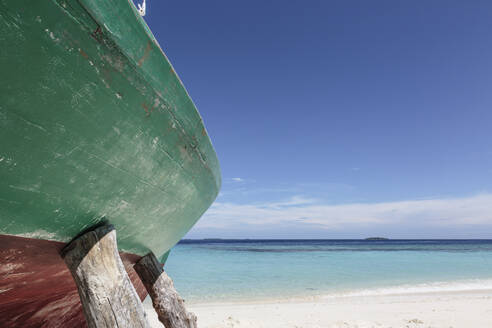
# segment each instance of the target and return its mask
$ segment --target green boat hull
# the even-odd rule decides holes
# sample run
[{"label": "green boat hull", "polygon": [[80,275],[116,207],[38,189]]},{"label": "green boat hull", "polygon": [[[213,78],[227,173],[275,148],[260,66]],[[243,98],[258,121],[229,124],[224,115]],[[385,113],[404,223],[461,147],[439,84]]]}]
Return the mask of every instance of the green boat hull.
[{"label": "green boat hull", "polygon": [[116,227],[120,251],[141,256],[151,250],[160,258],[188,231],[216,198],[221,182],[218,160],[199,114],[174,70],[132,3],[125,0],[42,0],[0,0],[0,162],[0,234],[4,235],[67,242],[81,231],[106,219]]}]

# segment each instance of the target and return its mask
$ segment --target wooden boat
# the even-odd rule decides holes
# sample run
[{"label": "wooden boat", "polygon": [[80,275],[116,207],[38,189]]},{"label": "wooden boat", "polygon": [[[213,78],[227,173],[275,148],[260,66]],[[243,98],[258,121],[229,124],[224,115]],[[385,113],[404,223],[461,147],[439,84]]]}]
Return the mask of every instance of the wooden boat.
[{"label": "wooden boat", "polygon": [[140,296],[145,298],[145,291],[131,266],[147,252],[152,251],[163,261],[166,254],[193,225],[216,198],[221,182],[218,160],[201,118],[180,80],[147,26],[130,0],[30,0],[0,0],[0,316],[0,327],[77,327],[85,325],[75,284],[59,253],[62,247],[81,231],[106,219],[117,229],[119,250],[128,272]]}]

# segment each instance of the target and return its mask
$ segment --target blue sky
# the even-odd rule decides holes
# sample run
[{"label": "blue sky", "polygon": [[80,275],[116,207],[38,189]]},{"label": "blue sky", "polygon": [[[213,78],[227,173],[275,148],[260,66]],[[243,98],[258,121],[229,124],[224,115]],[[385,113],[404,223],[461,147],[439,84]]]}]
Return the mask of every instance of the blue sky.
[{"label": "blue sky", "polygon": [[492,227],[492,1],[313,1],[224,1],[173,1],[149,0],[145,19],[172,63],[201,113],[220,160],[223,177],[223,187],[217,201],[187,236],[191,238],[215,237],[230,238],[358,238],[370,235],[382,235],[394,238],[491,238]]}]

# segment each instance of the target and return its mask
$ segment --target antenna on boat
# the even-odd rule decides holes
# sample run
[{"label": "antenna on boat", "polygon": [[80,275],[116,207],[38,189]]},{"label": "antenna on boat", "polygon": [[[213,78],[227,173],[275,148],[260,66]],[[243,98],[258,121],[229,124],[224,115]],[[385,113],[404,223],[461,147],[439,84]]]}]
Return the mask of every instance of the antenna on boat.
[{"label": "antenna on boat", "polygon": [[145,16],[146,12],[146,0],[143,0],[143,3],[141,4],[137,4],[138,6],[138,11],[141,17]]}]

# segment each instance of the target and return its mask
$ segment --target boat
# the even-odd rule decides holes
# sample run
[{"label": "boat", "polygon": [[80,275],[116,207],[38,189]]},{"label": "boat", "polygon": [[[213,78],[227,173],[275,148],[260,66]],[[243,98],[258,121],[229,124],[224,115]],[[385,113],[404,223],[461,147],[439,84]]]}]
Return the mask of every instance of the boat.
[{"label": "boat", "polygon": [[200,115],[178,76],[153,35],[131,0],[42,0],[0,0],[0,222],[0,327],[85,327],[85,322],[76,286],[60,255],[61,249],[80,232],[90,227],[107,221],[115,227],[120,254],[126,269],[141,299],[147,295],[132,266],[145,254],[152,251],[163,263],[170,250],[190,229],[216,198],[221,184],[220,168],[217,157]]}]

